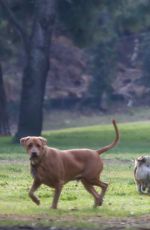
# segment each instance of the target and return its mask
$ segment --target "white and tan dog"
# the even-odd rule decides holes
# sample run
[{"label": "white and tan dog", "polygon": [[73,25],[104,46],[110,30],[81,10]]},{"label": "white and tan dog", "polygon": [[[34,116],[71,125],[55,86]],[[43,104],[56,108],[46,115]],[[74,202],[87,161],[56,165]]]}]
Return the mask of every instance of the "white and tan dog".
[{"label": "white and tan dog", "polygon": [[150,156],[142,156],[138,157],[135,161],[134,174],[135,181],[137,185],[137,189],[139,193],[150,193]]}]

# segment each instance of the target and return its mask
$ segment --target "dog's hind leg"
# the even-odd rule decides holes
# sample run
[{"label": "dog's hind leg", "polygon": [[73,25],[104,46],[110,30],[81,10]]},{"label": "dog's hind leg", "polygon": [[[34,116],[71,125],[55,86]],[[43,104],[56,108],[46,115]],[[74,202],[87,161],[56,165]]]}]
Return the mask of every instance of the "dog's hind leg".
[{"label": "dog's hind leg", "polygon": [[90,184],[84,180],[81,180],[81,181],[85,188],[94,198],[95,202],[94,207],[98,206],[99,199],[99,195],[93,186],[93,185]]},{"label": "dog's hind leg", "polygon": [[51,208],[56,209],[57,209],[57,206],[60,195],[62,190],[63,184],[64,183],[58,183],[57,186],[55,186],[54,196]]},{"label": "dog's hind leg", "polygon": [[137,183],[137,192],[138,190],[139,194],[143,194],[144,192],[141,184],[139,183]]},{"label": "dog's hind leg", "polygon": [[99,196],[99,200],[97,204],[99,206],[101,206],[102,205],[104,196],[107,190],[108,184],[99,180],[100,179],[95,179],[97,180],[93,181],[93,185],[99,186],[102,190],[101,191],[100,195]]},{"label": "dog's hind leg", "polygon": [[29,196],[32,200],[34,202],[38,205],[40,204],[40,201],[37,196],[34,195],[34,192],[40,187],[41,183],[39,181],[35,180],[34,180],[31,188],[29,192]]}]

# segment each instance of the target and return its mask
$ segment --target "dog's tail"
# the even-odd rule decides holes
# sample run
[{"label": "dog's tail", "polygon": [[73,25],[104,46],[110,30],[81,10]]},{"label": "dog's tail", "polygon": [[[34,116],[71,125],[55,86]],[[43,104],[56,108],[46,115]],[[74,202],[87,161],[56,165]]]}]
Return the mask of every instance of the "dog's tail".
[{"label": "dog's tail", "polygon": [[115,130],[116,138],[115,139],[111,144],[104,147],[98,150],[96,150],[99,155],[102,154],[102,153],[107,151],[112,148],[116,145],[118,144],[119,140],[120,137],[118,128],[115,120],[112,120],[113,125]]}]

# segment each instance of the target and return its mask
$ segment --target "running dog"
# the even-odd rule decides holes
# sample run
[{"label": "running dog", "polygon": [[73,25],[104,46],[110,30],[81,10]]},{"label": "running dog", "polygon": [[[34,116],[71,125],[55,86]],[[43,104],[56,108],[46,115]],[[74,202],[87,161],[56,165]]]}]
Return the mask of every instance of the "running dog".
[{"label": "running dog", "polygon": [[[20,143],[25,147],[30,157],[31,173],[34,179],[33,184],[29,192],[30,197],[38,206],[40,203],[39,198],[33,194],[39,188],[42,183],[50,187],[54,188],[54,195],[52,204],[51,208],[56,209],[58,202],[60,194],[64,185],[68,182],[72,180],[80,180],[84,186],[87,191],[94,197],[96,207],[102,205],[104,196],[108,186],[108,184],[101,181],[100,179],[100,175],[103,169],[103,164],[102,159],[98,156],[114,147],[119,141],[119,132],[115,120],[112,121],[114,127],[116,136],[114,141],[110,144],[98,150],[86,149],[80,149],[60,150],[56,148],[52,148],[47,146],[47,140],[42,137],[28,136],[20,139]],[[95,190],[94,186],[98,186],[102,189],[100,194]]]}]

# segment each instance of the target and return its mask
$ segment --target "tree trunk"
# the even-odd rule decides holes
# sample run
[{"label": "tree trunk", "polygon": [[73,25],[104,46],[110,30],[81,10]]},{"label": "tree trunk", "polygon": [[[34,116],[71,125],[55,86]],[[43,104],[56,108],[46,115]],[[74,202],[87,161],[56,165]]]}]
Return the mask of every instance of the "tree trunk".
[{"label": "tree trunk", "polygon": [[4,88],[3,79],[2,68],[0,63],[0,136],[6,136],[10,135],[10,129],[8,119],[8,114],[6,106],[6,97]]},{"label": "tree trunk", "polygon": [[50,48],[52,32],[55,18],[56,0],[35,0],[35,16],[32,33],[31,35],[29,48],[26,52],[27,56],[26,65],[24,71],[22,86],[22,90],[19,121],[18,130],[16,134],[16,140],[24,136],[31,135],[35,135],[37,136],[41,134],[42,126],[43,115],[42,110],[45,90],[46,80],[49,68],[49,64]]}]

